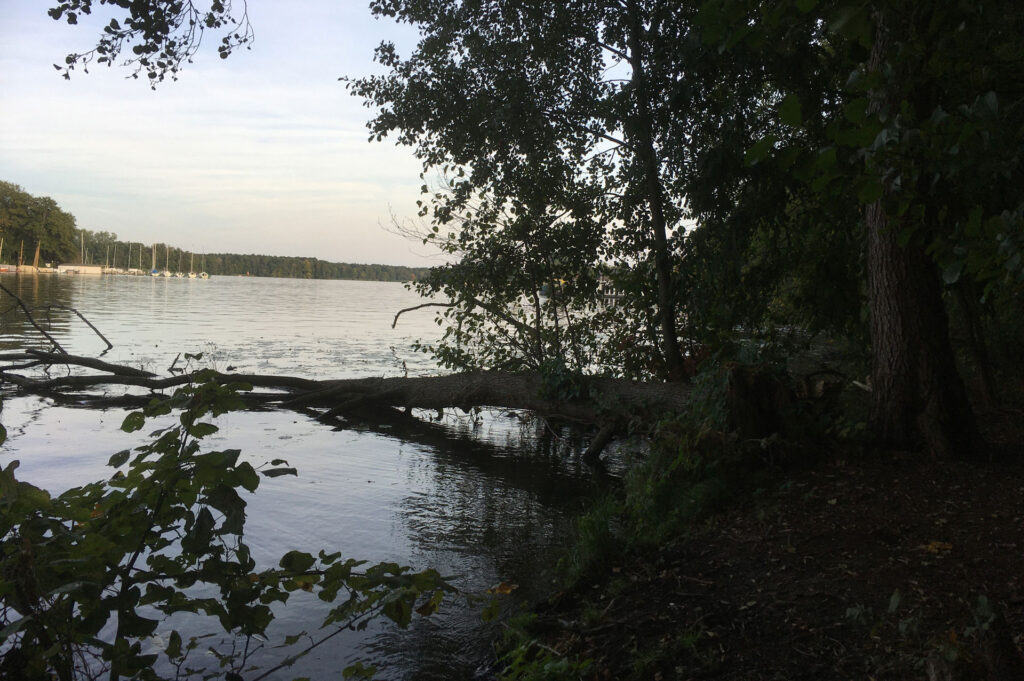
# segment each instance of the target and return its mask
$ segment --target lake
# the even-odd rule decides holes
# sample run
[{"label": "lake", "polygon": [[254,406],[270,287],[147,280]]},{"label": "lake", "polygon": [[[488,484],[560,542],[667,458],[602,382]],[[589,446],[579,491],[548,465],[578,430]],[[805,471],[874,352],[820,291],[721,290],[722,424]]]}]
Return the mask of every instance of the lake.
[{"label": "lake", "polygon": [[[525,601],[543,592],[552,577],[545,572],[565,539],[570,520],[602,484],[566,447],[546,447],[535,423],[508,414],[491,414],[480,420],[447,415],[447,437],[324,425],[291,411],[229,413],[218,421],[221,430],[206,446],[239,448],[253,465],[285,457],[300,474],[263,480],[257,493],[248,498],[246,538],[263,568],[290,549],[340,551],[346,556],[440,570],[464,591],[478,593],[501,581],[520,584],[514,598]],[[33,306],[62,305],[77,308],[115,345],[102,359],[164,373],[184,353],[203,353],[203,362],[220,370],[324,378],[437,374],[429,356],[411,350],[412,341],[436,339],[440,332],[430,309],[405,314],[392,330],[394,313],[422,301],[395,283],[214,277],[208,280],[118,276],[1,276],[0,282]],[[345,632],[273,678],[335,678],[340,668],[359,659],[378,665],[380,679],[467,679],[486,673],[492,626],[483,624],[477,607],[458,599],[447,601],[438,616],[418,620],[406,631],[378,622],[363,632]],[[118,429],[127,411],[57,407],[44,398],[19,396],[6,387],[2,419],[10,437],[0,450],[0,465],[20,459],[19,478],[55,492],[111,474],[105,464],[111,454],[142,443],[142,436]],[[79,318],[62,310],[37,310],[37,317],[70,354],[97,356],[107,347]],[[2,351],[49,345],[3,294],[0,342]],[[322,609],[313,601],[288,610],[278,619],[276,634],[316,631]],[[256,658],[266,664],[281,653],[267,647]]]}]

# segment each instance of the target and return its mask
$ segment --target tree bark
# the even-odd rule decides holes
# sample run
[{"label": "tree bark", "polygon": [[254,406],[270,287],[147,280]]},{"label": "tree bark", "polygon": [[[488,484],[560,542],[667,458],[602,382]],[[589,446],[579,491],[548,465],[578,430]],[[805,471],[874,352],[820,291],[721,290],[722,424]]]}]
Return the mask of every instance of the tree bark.
[{"label": "tree bark", "polygon": [[[937,270],[919,239],[913,237],[904,247],[899,244],[898,237],[903,225],[889,218],[882,198],[868,205],[864,214],[867,231],[867,257],[872,355],[872,399],[870,425],[875,436],[883,445],[901,447],[925,446],[933,456],[970,458],[977,455],[980,438],[964,385],[956,366],[949,335],[949,324]],[[879,71],[884,63],[889,39],[882,13],[876,12],[876,35],[868,65],[868,71]],[[895,99],[890,91],[875,92],[869,109],[871,113]]]},{"label": "tree bark", "polygon": [[934,456],[969,458],[976,455],[980,439],[964,385],[956,366],[949,335],[949,327],[937,271],[922,247],[912,244],[902,247],[897,243],[898,225],[888,220],[880,201],[867,207],[869,290],[871,309],[872,373],[872,404],[870,419],[873,432],[882,443],[893,446],[910,447],[923,444]]},{"label": "tree bark", "polygon": [[194,382],[212,379],[222,383],[246,383],[263,392],[246,393],[262,404],[293,409],[317,408],[328,409],[331,415],[385,407],[439,410],[455,407],[468,411],[474,407],[490,407],[527,410],[589,424],[604,423],[608,414],[632,416],[657,415],[681,410],[685,407],[691,388],[687,383],[644,383],[621,379],[590,377],[581,385],[586,397],[579,399],[565,399],[547,394],[545,382],[539,374],[487,371],[453,374],[441,376],[315,380],[297,377],[223,373],[204,371],[168,377],[158,377],[148,373],[87,358],[51,353],[30,352],[1,355],[0,360],[69,364],[102,370],[103,374],[69,375],[52,378],[35,378],[14,372],[22,366],[0,367],[0,382],[10,383],[27,392],[53,394],[75,394],[108,386],[129,386],[157,391],[164,391]]}]

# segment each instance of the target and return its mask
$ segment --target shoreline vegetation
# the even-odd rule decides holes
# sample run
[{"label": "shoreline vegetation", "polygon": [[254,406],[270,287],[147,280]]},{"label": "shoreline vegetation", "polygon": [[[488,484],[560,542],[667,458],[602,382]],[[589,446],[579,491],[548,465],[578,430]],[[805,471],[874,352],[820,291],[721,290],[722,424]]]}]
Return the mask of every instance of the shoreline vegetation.
[{"label": "shoreline vegetation", "polygon": [[122,240],[115,233],[77,228],[74,216],[63,210],[52,198],[33,196],[16,184],[0,180],[0,263],[7,263],[6,267],[69,263],[95,265],[110,269],[150,271],[153,267],[187,273],[191,267],[214,276],[240,276],[406,282],[420,280],[427,275],[429,268],[394,265],[330,262],[313,257],[228,253],[199,253],[160,243],[147,244]]}]

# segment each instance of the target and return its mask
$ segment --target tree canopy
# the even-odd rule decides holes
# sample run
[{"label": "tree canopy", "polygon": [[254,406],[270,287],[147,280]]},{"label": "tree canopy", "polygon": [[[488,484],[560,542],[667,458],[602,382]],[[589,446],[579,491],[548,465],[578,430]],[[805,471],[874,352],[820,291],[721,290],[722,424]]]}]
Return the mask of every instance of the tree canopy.
[{"label": "tree canopy", "polygon": [[42,261],[59,261],[69,259],[77,252],[78,233],[74,216],[61,209],[51,197],[36,197],[24,191],[20,186],[7,182],[0,181],[0,236],[5,240],[0,249],[0,260],[17,263],[20,256],[29,264],[38,245]]},{"label": "tree canopy", "polygon": [[[376,57],[390,73],[349,82],[377,113],[368,125],[375,140],[393,133],[399,143],[414,146],[426,170],[450,178],[441,193],[424,186],[433,239],[466,254],[460,264],[438,269],[422,290],[443,290],[461,303],[460,318],[499,319],[489,304],[529,297],[529,282],[495,274],[493,261],[472,247],[498,254],[508,242],[536,261],[539,237],[568,232],[577,268],[597,272],[610,265],[610,275],[629,295],[613,319],[604,316],[598,336],[606,351],[615,339],[645,337],[644,350],[659,357],[648,372],[678,379],[681,342],[713,343],[722,337],[793,324],[870,335],[875,428],[882,440],[898,445],[921,441],[938,454],[967,453],[974,444],[969,409],[950,343],[944,297],[961,287],[976,302],[1019,305],[1022,279],[1021,228],[1021,13],[1011,2],[972,7],[942,3],[762,2],[743,0],[710,4],[652,2],[373,2],[373,12],[416,25],[423,37],[412,55],[402,59],[390,43],[379,46]],[[614,371],[630,366],[621,354],[596,354],[611,360],[585,369]],[[549,264],[537,278],[556,281],[560,267]]]},{"label": "tree canopy", "polygon": [[[949,311],[969,319],[1007,319],[1024,296],[1024,194],[1021,173],[1024,14],[1012,0],[985,3],[727,0],[711,3],[648,0],[480,1],[373,0],[372,13],[417,27],[421,37],[410,55],[385,42],[375,51],[384,75],[343,79],[371,110],[370,138],[408,144],[423,162],[422,237],[455,257],[416,285],[424,295],[445,294],[439,305],[452,324],[434,354],[451,368],[543,368],[644,378],[684,379],[696,358],[735,339],[796,328],[837,332],[870,345],[874,429],[884,443],[921,444],[942,455],[973,448],[973,425],[949,335]],[[244,44],[252,34],[230,30],[230,7],[216,1],[198,15],[194,6],[156,1],[114,4],[131,10],[131,22],[107,28],[95,51],[110,60],[135,39],[133,54],[171,55],[154,63],[128,58],[129,64],[173,73],[201,33],[178,32],[186,26],[221,30],[226,45]],[[51,14],[68,19],[91,2],[60,3]],[[983,338],[972,332],[975,355],[984,357]],[[602,302],[610,290],[618,300],[613,308]]]}]

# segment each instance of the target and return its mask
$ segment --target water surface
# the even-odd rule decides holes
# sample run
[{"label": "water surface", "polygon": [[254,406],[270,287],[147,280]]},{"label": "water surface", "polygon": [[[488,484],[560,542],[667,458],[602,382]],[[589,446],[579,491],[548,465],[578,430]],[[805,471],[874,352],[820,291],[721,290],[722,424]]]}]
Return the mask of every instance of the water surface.
[{"label": "water surface", "polygon": [[[492,415],[480,421],[448,416],[448,437],[354,425],[342,429],[322,425],[294,412],[235,412],[220,419],[221,430],[207,446],[240,448],[253,465],[284,457],[299,470],[299,476],[265,479],[249,501],[246,535],[257,559],[268,566],[289,549],[342,551],[344,555],[375,561],[386,560],[456,575],[459,588],[478,592],[502,580],[520,584],[519,598],[541,592],[550,576],[543,573],[555,548],[563,543],[568,521],[596,486],[588,470],[561,450],[536,448],[535,426],[508,415]],[[394,313],[422,301],[395,283],[237,278],[199,280],[117,276],[4,276],[0,282],[36,307],[37,320],[72,354],[99,356],[107,346],[75,316],[62,310],[45,311],[38,306],[59,305],[77,308],[115,345],[102,358],[163,373],[186,353],[204,353],[203,361],[221,370],[330,378],[436,374],[430,358],[409,348],[414,339],[431,340],[439,334],[430,309],[406,314],[392,330]],[[308,675],[333,678],[341,667],[357,659],[380,664],[383,679],[472,678],[486,661],[488,633],[475,608],[453,601],[436,617],[416,622],[408,632],[380,623],[361,633],[345,632],[277,678]],[[19,458],[21,478],[55,491],[111,473],[104,465],[111,454],[140,443],[140,436],[118,430],[126,411],[73,409],[36,397],[7,395],[1,416],[10,438],[0,451],[0,465]],[[48,344],[6,300],[0,320],[0,351]],[[321,606],[311,601],[282,615],[279,632],[315,631]],[[266,650],[262,662],[276,654]]]}]

